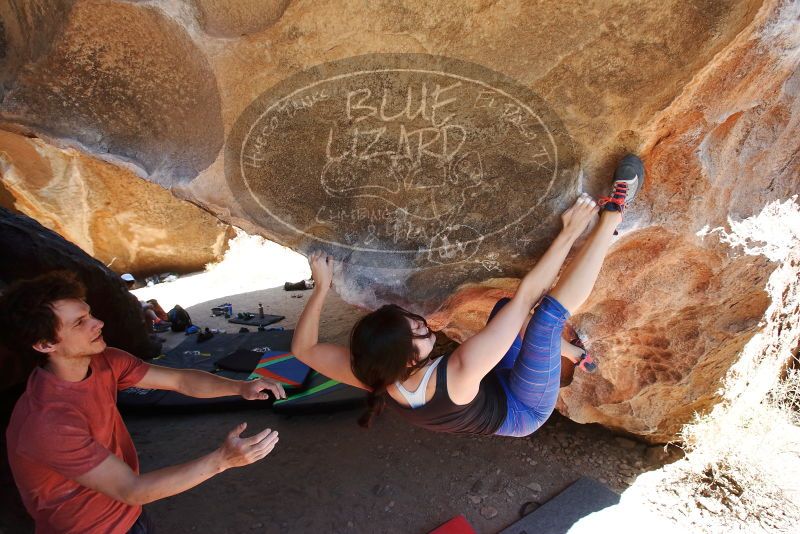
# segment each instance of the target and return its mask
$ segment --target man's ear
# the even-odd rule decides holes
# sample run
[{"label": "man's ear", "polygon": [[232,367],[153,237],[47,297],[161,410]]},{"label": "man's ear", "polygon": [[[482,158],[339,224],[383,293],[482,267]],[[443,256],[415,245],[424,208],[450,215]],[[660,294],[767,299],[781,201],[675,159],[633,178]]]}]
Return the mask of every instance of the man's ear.
[{"label": "man's ear", "polygon": [[41,340],[31,346],[32,348],[37,351],[45,354],[49,354],[55,350],[55,344],[51,342],[45,340]]}]

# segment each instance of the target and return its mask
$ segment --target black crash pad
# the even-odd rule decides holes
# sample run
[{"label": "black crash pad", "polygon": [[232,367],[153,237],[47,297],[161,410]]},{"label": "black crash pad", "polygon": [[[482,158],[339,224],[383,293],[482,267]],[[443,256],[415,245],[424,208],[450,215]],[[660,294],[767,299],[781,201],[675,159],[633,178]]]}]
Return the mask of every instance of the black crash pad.
[{"label": "black crash pad", "polygon": [[316,413],[323,413],[343,409],[352,408],[365,405],[366,391],[333,380],[319,373],[313,371],[305,382],[303,390],[290,395],[285,399],[277,400],[272,407],[276,413],[291,414]]},{"label": "black crash pad", "polygon": [[242,319],[237,317],[233,317],[227,320],[230,323],[251,326],[266,326],[283,320],[285,316],[272,315],[266,314],[262,317],[255,313],[255,317],[248,319]]},{"label": "black crash pad", "polygon": [[[191,336],[163,355],[150,361],[151,364],[174,368],[202,370],[237,380],[247,380],[251,371],[239,372],[228,370],[220,370],[216,362],[240,349],[250,351],[254,349],[279,350],[289,351],[294,330],[268,330],[264,331],[235,334],[216,334],[206,341],[198,342],[196,336]],[[201,407],[205,408],[212,405],[227,405],[233,403],[248,404],[256,401],[247,401],[238,396],[204,399],[189,397],[173,391],[143,389],[139,388],[130,388],[119,392],[117,401],[120,408],[149,410],[153,408],[178,407],[182,408]]]}]

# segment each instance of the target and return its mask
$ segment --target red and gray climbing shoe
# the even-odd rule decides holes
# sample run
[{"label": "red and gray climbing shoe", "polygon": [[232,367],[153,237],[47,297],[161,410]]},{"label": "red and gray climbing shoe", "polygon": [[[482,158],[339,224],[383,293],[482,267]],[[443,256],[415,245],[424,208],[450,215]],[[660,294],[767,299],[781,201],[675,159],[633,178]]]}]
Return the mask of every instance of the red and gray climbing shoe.
[{"label": "red and gray climbing shoe", "polygon": [[601,197],[598,202],[603,209],[609,211],[616,211],[623,212],[626,207],[632,202],[636,195],[643,185],[645,176],[644,165],[640,158],[632,154],[627,154],[619,163],[615,171],[613,185],[613,190],[610,197]]},{"label": "red and gray climbing shoe", "polygon": [[594,374],[598,368],[598,361],[588,353],[583,343],[577,335],[569,343],[582,349],[583,353],[580,358],[579,362],[575,364],[575,366],[590,374]]},{"label": "red and gray climbing shoe", "polygon": [[584,352],[582,356],[579,364],[577,364],[577,367],[590,374],[594,374],[598,368],[598,363],[588,352]]},{"label": "red and gray climbing shoe", "polygon": [[573,362],[574,366],[590,374],[594,374],[598,368],[598,361],[589,354],[584,344],[577,333],[572,326],[567,323],[565,329],[570,339],[569,339],[568,343],[581,349],[583,352],[578,362]]}]

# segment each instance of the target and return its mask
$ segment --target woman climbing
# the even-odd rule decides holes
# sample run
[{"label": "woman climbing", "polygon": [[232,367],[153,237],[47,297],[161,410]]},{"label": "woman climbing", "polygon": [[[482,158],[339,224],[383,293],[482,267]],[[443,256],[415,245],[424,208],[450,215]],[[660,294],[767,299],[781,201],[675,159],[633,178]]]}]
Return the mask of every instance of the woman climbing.
[{"label": "woman climbing", "polygon": [[[598,212],[598,204],[584,193],[561,217],[564,227],[537,264],[522,280],[513,298],[503,299],[496,304],[485,327],[450,354],[434,359],[429,358],[436,336],[429,330],[424,318],[393,305],[387,305],[361,318],[352,330],[350,348],[318,342],[320,313],[332,279],[333,257],[314,252],[309,260],[316,286],[299,320],[292,343],[292,353],[317,371],[334,379],[369,391],[369,409],[359,422],[367,428],[387,400],[410,423],[435,431],[522,437],[533,433],[544,423],[553,411],[558,395],[562,354],[589,372],[596,365],[587,357],[578,340],[573,346],[562,341],[561,334],[567,319],[589,296],[626,206],[632,201],[644,181],[644,166],[638,157],[629,155],[622,159],[615,172],[612,195],[599,201],[600,217],[591,235],[561,275],[557,284],[553,284],[571,247]],[[532,316],[529,312],[538,304]]]}]

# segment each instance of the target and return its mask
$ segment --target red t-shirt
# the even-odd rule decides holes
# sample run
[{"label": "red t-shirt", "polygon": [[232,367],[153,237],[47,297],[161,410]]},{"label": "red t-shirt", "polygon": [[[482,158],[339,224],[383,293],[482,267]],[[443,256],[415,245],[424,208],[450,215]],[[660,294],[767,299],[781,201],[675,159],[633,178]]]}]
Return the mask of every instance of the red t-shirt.
[{"label": "red t-shirt", "polygon": [[36,522],[36,533],[84,533],[89,532],[126,533],[141,514],[141,507],[128,505],[74,482],[74,478],[87,473],[113,453],[127,463],[138,474],[138,459],[134,445],[116,406],[117,391],[133,386],[143,378],[149,368],[141,360],[119,349],[108,348],[91,359],[89,376],[80,382],[68,382],[41,368],[36,368],[29,378],[26,390],[16,404],[7,431],[7,441],[10,466],[25,506]]}]

